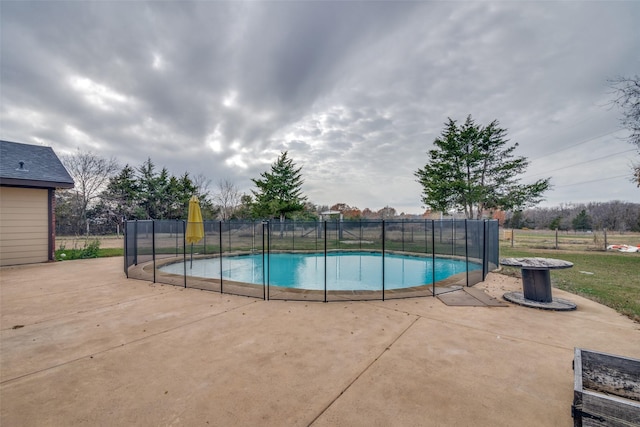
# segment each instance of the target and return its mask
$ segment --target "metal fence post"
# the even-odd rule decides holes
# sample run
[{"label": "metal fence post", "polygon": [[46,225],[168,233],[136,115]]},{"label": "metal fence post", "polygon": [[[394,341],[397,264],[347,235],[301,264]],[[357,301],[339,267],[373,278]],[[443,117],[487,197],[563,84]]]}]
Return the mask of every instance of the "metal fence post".
[{"label": "metal fence post", "polygon": [[128,225],[126,220],[124,220],[124,228],[123,232],[124,242],[124,271],[126,275],[127,278],[129,278],[128,271]]},{"label": "metal fence post", "polygon": [[464,223],[465,235],[465,260],[466,280],[466,284],[468,288],[469,286],[469,270],[468,241],[469,237],[468,228],[468,221],[465,217]]},{"label": "metal fence post", "polygon": [[488,273],[488,242],[487,235],[488,223],[485,219],[484,221],[482,229],[483,230],[482,235],[482,245],[483,251],[482,255],[483,275],[483,281]]},{"label": "metal fence post", "polygon": [[265,249],[265,222],[262,222],[262,267],[263,289],[263,300],[266,300],[266,278]]},{"label": "metal fence post", "polygon": [[134,225],[134,236],[133,247],[134,251],[133,258],[133,265],[137,265],[138,253],[138,220],[135,220]]},{"label": "metal fence post", "polygon": [[325,220],[323,225],[324,229],[324,301],[326,304],[327,300],[327,221]]},{"label": "metal fence post", "polygon": [[382,223],[382,301],[386,300],[385,299],[385,242],[386,238],[385,231],[385,221],[383,218]]},{"label": "metal fence post", "polygon": [[152,223],[152,249],[153,269],[153,283],[156,283],[156,241],[155,224],[155,220],[153,220]]},{"label": "metal fence post", "polygon": [[223,258],[222,236],[222,221],[219,221],[219,239],[220,253],[219,257],[220,265],[220,289],[221,295],[223,292],[223,264],[222,266]]},{"label": "metal fence post", "polygon": [[187,288],[187,284],[186,259],[186,221],[182,219],[182,228],[183,228],[182,232],[183,250],[184,280],[184,287]]},{"label": "metal fence post", "polygon": [[271,222],[267,221],[267,300],[270,300],[270,247],[271,249],[270,242],[271,235],[270,230],[270,223]]},{"label": "metal fence post", "polygon": [[[432,236],[432,296],[436,296],[435,289],[436,283],[435,278],[436,278],[435,274],[436,264],[436,258],[435,235],[435,220],[431,220]],[[442,224],[440,224],[440,229],[442,233]],[[440,222],[442,221],[441,219]]]}]

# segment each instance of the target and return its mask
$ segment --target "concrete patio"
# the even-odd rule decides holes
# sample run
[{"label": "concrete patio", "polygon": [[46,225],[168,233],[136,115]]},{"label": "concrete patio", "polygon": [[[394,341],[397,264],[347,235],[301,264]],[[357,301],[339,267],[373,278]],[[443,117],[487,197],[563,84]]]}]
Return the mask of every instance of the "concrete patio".
[{"label": "concrete patio", "polygon": [[[60,262],[0,269],[1,346],[0,351],[0,426],[152,425],[283,426],[471,426],[570,426],[573,394],[572,350],[577,347],[640,358],[640,325],[608,308],[554,288],[554,295],[576,302],[578,310],[570,312],[543,311],[510,304],[506,307],[447,306],[436,298],[365,302],[318,303],[267,301],[125,279],[120,258]],[[491,273],[488,280],[475,286],[496,297],[522,287],[517,279]]]}]

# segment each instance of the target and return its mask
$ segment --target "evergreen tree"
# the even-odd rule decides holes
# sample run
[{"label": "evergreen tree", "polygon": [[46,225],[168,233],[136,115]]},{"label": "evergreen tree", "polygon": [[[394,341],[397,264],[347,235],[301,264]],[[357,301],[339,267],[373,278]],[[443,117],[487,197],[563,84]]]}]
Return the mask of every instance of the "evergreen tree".
[{"label": "evergreen tree", "polygon": [[198,194],[198,189],[187,172],[179,177],[171,176],[165,167],[157,174],[155,166],[149,158],[136,171],[128,165],[116,176],[110,180],[105,193],[105,200],[108,204],[109,211],[127,219],[186,219],[188,211],[189,200],[193,194],[198,195],[204,216],[213,217],[211,203],[208,199],[208,194]]},{"label": "evergreen tree", "polygon": [[524,221],[523,216],[523,212],[520,210],[513,212],[511,218],[507,219],[506,224],[505,222],[505,227],[516,229],[522,229]]},{"label": "evergreen tree", "polygon": [[489,209],[518,210],[530,205],[534,205],[542,200],[542,195],[550,186],[550,178],[539,180],[532,184],[526,185],[520,184],[518,176],[525,172],[528,162],[526,158],[514,156],[514,151],[518,145],[507,146],[506,130],[501,128],[495,120],[485,127],[478,126],[469,115],[462,127],[450,118],[441,136],[434,140],[435,148],[428,152],[429,160],[425,167],[414,173],[423,188],[422,201],[431,209],[446,212],[452,209],[464,211],[467,218],[481,218],[484,211]]},{"label": "evergreen tree", "polygon": [[135,173],[134,169],[127,164],[118,174],[110,180],[106,190],[103,195],[103,202],[110,208],[108,209],[120,218],[130,219],[144,219],[144,213],[140,206],[140,190]]},{"label": "evergreen tree", "polygon": [[261,173],[261,179],[252,179],[258,190],[251,190],[255,198],[252,208],[252,213],[255,218],[279,218],[282,223],[287,217],[291,217],[296,213],[304,210],[306,199],[302,194],[301,188],[303,181],[301,174],[301,168],[296,168],[293,160],[287,157],[287,153],[285,150],[271,166],[271,171]]},{"label": "evergreen tree", "polygon": [[585,209],[582,209],[578,215],[572,220],[572,225],[574,230],[579,230],[583,231],[592,229],[592,222],[591,218],[587,213]]},{"label": "evergreen tree", "polygon": [[242,220],[247,220],[252,218],[252,212],[253,200],[251,196],[244,193],[240,198],[240,205],[233,212],[231,219]]},{"label": "evergreen tree", "polygon": [[155,166],[149,157],[148,160],[139,167],[138,174],[141,201],[141,205],[145,212],[145,219],[169,219],[169,208],[172,201],[169,192],[170,177],[167,169],[163,168],[159,174],[155,171]]}]

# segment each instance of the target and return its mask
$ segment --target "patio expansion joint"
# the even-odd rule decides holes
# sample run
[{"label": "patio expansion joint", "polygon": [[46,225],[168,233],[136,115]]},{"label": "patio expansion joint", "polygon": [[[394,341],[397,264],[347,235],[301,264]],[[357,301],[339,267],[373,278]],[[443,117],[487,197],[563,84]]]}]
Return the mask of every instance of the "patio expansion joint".
[{"label": "patio expansion joint", "polygon": [[[167,289],[155,294],[146,295],[130,299],[102,305],[94,307],[90,309],[69,312],[46,318],[37,321],[29,324],[19,325],[22,327],[41,325],[48,322],[79,314],[94,312],[107,308],[116,306],[136,301],[140,301],[152,297],[178,291],[173,289]],[[0,329],[0,331],[5,331],[16,328],[14,324],[5,328]],[[46,294],[50,296],[54,294]]]},{"label": "patio expansion joint", "polygon": [[148,335],[95,352],[92,352],[58,364],[50,366],[31,372],[26,373],[15,377],[6,379],[0,382],[0,386],[7,386],[24,378],[28,377],[69,365],[88,358],[93,358],[93,356],[107,353],[114,350],[120,349],[126,346],[147,340],[172,331],[221,315],[246,307],[253,304],[255,304],[259,301],[250,301],[248,303],[233,307],[229,309],[218,312],[192,320],[188,322]]},{"label": "patio expansion joint", "polygon": [[321,409],[317,415],[306,425],[311,426],[347,391],[347,390],[360,379],[362,375],[368,371],[371,367],[375,365],[384,354],[391,349],[394,344],[421,318],[417,315],[416,318],[403,330],[387,345],[385,347],[374,359],[349,382],[325,407]]},{"label": "patio expansion joint", "polygon": [[[518,341],[534,343],[546,347],[555,348],[565,350],[573,350],[573,346],[569,347],[555,344],[550,344],[549,342],[529,339],[521,336],[511,335],[507,335],[501,332],[500,333],[484,328],[476,327],[453,320],[443,320],[442,318],[426,316],[421,314],[413,313],[407,311],[389,307],[388,310],[418,317],[418,320],[423,319],[460,327],[485,334],[493,335],[497,335],[504,339],[508,339]],[[473,307],[476,308],[486,308],[484,307]]]},{"label": "patio expansion joint", "polygon": [[[97,285],[93,286],[89,286],[77,288],[74,288],[53,292],[44,293],[37,296],[41,297],[45,297],[55,295],[59,295],[77,292],[81,290],[101,288],[107,287],[113,285],[113,283],[109,283],[107,284]],[[12,300],[16,301],[29,300],[33,298],[33,296],[24,296],[22,297],[12,298]]]}]

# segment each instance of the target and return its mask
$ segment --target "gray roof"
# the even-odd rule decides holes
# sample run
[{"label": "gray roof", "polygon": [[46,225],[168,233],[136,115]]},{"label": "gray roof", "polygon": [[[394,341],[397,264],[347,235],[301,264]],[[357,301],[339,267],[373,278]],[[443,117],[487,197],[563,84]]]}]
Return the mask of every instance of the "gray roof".
[{"label": "gray roof", "polygon": [[6,185],[45,188],[73,188],[75,183],[51,147],[24,144],[0,140],[0,185]]}]

